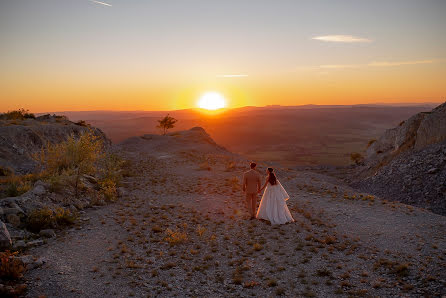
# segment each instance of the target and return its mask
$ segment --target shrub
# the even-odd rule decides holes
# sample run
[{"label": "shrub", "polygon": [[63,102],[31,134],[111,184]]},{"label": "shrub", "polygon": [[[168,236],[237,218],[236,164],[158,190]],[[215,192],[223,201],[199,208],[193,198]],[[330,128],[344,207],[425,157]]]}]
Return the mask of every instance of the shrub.
[{"label": "shrub", "polygon": [[116,183],[110,179],[104,179],[106,180],[101,180],[99,183],[100,187],[100,191],[103,195],[106,201],[116,201],[117,197]]},{"label": "shrub", "polygon": [[375,139],[371,139],[371,141],[370,139],[367,145],[367,149],[368,148],[374,143],[378,140]]},{"label": "shrub", "polygon": [[227,178],[226,181],[226,186],[231,186],[233,191],[237,191],[241,189],[241,184],[238,177],[234,176],[235,177]]},{"label": "shrub", "polygon": [[25,268],[22,261],[16,258],[17,252],[12,253],[8,250],[4,252],[0,252],[0,259],[1,263],[0,268],[0,278],[4,279],[15,280],[20,279],[23,275]]},{"label": "shrub", "polygon": [[88,127],[89,126],[84,120],[80,120],[76,122],[75,125],[83,126],[84,127]]},{"label": "shrub", "polygon": [[119,184],[122,178],[122,168],[127,162],[115,154],[110,153],[102,155],[102,157],[99,161],[99,170],[102,180],[108,180],[113,182],[117,185]]},{"label": "shrub", "polygon": [[183,243],[187,241],[188,239],[186,232],[181,232],[177,230],[174,231],[170,229],[166,229],[166,232],[167,236],[163,239],[171,245],[175,245]]},{"label": "shrub", "polygon": [[73,134],[66,141],[56,144],[48,143],[46,151],[42,149],[40,153],[33,157],[40,162],[48,176],[66,175],[72,177],[72,185],[74,189],[76,198],[78,197],[80,177],[86,174],[93,174],[96,170],[96,163],[102,154],[103,143],[101,139],[90,130],[89,131],[81,133],[77,139]]},{"label": "shrub", "polygon": [[77,216],[66,209],[62,208],[58,208],[53,211],[49,208],[45,207],[45,208],[33,210],[28,217],[27,222],[27,229],[33,232],[38,232],[43,229],[56,228],[66,226],[73,224]]},{"label": "shrub", "polygon": [[8,177],[5,182],[6,182],[6,186],[5,193],[6,191],[6,196],[10,197],[14,197],[19,196],[24,193],[30,190],[32,186],[30,181],[29,181],[27,176],[17,176],[13,175]]},{"label": "shrub", "polygon": [[227,171],[227,172],[235,170],[236,166],[236,163],[233,161],[231,161],[226,164],[226,168],[225,171]]},{"label": "shrub", "polygon": [[362,163],[364,158],[363,157],[360,153],[354,152],[355,153],[351,153],[350,156],[351,160],[357,165],[361,164]]},{"label": "shrub", "polygon": [[197,229],[197,234],[201,237],[203,236],[206,230],[206,228],[205,228],[200,225],[198,225],[196,231]]},{"label": "shrub", "polygon": [[10,111],[8,111],[8,112],[1,115],[1,118],[8,120],[15,120],[34,119],[35,117],[36,116],[32,113],[29,113],[29,111],[22,108],[19,108],[21,109]]},{"label": "shrub", "polygon": [[1,167],[0,165],[0,176],[9,176],[13,174],[13,170],[12,169],[8,167],[9,168]]}]

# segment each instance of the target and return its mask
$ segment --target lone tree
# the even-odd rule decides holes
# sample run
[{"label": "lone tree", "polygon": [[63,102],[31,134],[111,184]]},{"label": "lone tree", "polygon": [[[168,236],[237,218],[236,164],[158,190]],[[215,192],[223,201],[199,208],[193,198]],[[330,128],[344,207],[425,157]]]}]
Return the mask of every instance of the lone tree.
[{"label": "lone tree", "polygon": [[163,135],[166,135],[168,129],[169,129],[173,128],[178,120],[174,118],[169,116],[169,114],[168,113],[165,117],[160,120],[158,120],[159,124],[158,126],[157,124],[157,128],[159,128],[163,130]]}]

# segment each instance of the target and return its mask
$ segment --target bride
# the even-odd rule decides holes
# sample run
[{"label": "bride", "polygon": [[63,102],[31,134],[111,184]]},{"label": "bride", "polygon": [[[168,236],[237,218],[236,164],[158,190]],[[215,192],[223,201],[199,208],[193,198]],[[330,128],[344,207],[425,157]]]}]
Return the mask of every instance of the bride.
[{"label": "bride", "polygon": [[268,176],[267,177],[264,186],[259,190],[259,194],[264,188],[265,191],[262,197],[258,211],[256,217],[259,219],[269,220],[272,224],[284,224],[290,222],[295,222],[287,206],[286,202],[289,198],[289,196],[276,177],[273,169],[268,167],[267,172]]}]

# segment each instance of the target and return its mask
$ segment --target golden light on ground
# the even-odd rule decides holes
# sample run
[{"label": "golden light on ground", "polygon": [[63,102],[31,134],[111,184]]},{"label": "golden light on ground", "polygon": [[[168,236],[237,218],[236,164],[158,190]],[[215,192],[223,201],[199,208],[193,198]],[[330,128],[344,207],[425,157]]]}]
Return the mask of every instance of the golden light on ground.
[{"label": "golden light on ground", "polygon": [[217,92],[205,92],[200,98],[197,103],[197,106],[202,109],[209,110],[216,110],[221,109],[226,107],[226,100],[223,95]]}]

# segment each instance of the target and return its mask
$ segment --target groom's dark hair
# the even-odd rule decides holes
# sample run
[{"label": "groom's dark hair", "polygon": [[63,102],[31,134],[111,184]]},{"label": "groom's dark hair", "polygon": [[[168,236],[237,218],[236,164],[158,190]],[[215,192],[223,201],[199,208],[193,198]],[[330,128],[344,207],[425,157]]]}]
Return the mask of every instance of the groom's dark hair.
[{"label": "groom's dark hair", "polygon": [[250,162],[252,163],[250,165],[251,169],[253,169],[258,165],[254,162]]}]

